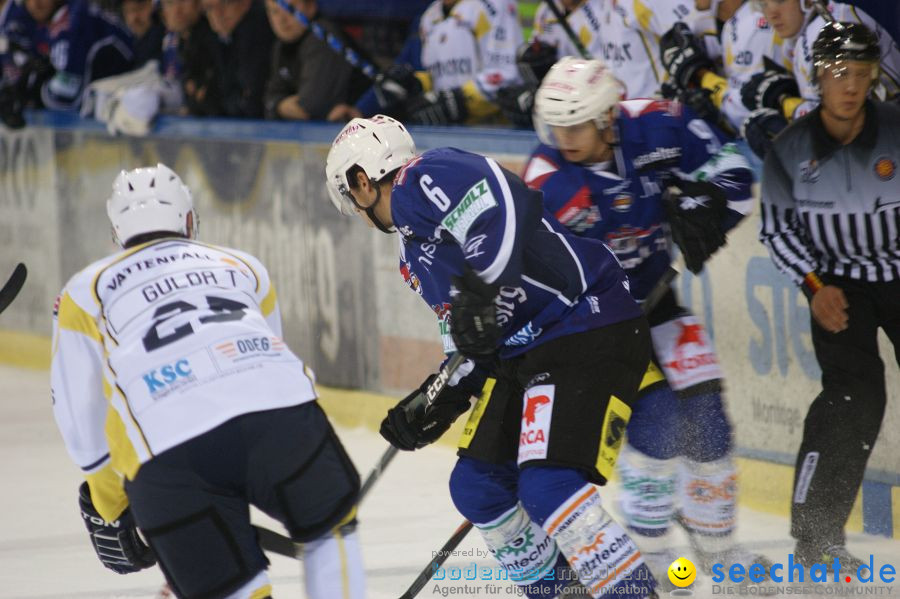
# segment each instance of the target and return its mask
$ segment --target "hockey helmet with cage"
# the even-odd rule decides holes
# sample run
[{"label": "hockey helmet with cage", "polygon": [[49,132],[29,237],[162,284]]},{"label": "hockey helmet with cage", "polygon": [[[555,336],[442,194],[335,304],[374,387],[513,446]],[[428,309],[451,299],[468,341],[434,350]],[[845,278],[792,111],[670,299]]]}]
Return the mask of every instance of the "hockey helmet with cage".
[{"label": "hockey helmet with cage", "polygon": [[624,90],[622,84],[602,61],[595,59],[583,59],[566,56],[554,64],[543,80],[536,94],[534,115],[535,127],[542,142],[553,146],[551,127],[566,127],[593,121],[600,130],[604,129],[610,124],[609,117],[610,109],[614,108],[622,98]]},{"label": "hockey helmet with cage", "polygon": [[187,236],[187,214],[192,213],[193,230],[192,234],[196,234],[197,222],[191,194],[178,175],[168,167],[160,163],[153,167],[146,167],[121,171],[114,181],[112,194],[107,201],[107,213],[113,229],[114,240],[123,247],[134,237],[153,232],[170,232]]},{"label": "hockey helmet with cage", "polygon": [[840,70],[848,62],[860,62],[872,64],[872,81],[875,82],[878,78],[881,54],[878,37],[865,25],[859,23],[835,21],[827,24],[823,27],[812,46],[813,64],[813,79],[817,84],[820,69],[830,68]]},{"label": "hockey helmet with cage", "polygon": [[376,115],[370,119],[354,118],[344,127],[335,139],[326,159],[326,183],[331,201],[342,214],[353,214],[356,206],[350,192],[350,182],[347,177],[349,170],[357,164],[371,180],[378,181],[391,172],[402,166],[416,156],[416,147],[412,138],[402,123],[386,115]]}]

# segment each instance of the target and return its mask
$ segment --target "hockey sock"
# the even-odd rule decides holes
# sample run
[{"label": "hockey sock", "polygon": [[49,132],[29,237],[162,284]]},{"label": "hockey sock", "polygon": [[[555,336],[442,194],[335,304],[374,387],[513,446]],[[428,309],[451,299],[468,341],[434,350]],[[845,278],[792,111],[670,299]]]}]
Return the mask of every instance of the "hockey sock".
[{"label": "hockey sock", "polygon": [[524,594],[531,599],[552,599],[557,594],[552,585],[539,583],[559,566],[559,551],[554,542],[539,525],[532,521],[521,505],[517,505],[491,522],[473,523],[481,533],[489,550],[508,574],[509,579],[519,585]]},{"label": "hockey sock", "polygon": [[735,528],[737,479],[736,470],[730,457],[724,457],[710,462],[697,462],[684,458],[679,465],[679,493],[681,501],[681,519],[686,528],[694,535],[694,540],[704,553],[719,553],[730,548],[733,543],[733,533]]},{"label": "hockey sock", "polygon": [[618,470],[621,480],[619,497],[626,524],[630,530],[641,537],[640,543],[645,552],[651,549],[652,543],[645,542],[643,538],[654,539],[662,537],[668,532],[675,510],[675,502],[677,459],[655,459],[627,444],[620,452],[617,463]]},{"label": "hockey sock", "polygon": [[519,494],[524,506],[535,521],[540,523],[557,545],[582,583],[595,598],[610,594],[620,597],[635,599],[647,597],[655,586],[655,582],[636,545],[626,532],[602,507],[599,494],[594,486],[587,482],[583,474],[571,468],[533,467],[524,469],[520,478]]},{"label": "hockey sock", "polygon": [[365,577],[358,537],[353,524],[334,529],[332,533],[303,545],[303,553],[306,593],[310,599],[361,599],[365,597]]}]

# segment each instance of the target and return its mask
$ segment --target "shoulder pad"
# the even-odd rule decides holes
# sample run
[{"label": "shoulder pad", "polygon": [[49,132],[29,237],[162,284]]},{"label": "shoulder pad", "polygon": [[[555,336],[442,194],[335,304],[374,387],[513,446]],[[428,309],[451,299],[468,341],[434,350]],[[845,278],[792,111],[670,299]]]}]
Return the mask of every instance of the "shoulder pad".
[{"label": "shoulder pad", "polygon": [[645,99],[633,99],[620,102],[619,105],[624,115],[631,118],[635,118],[649,114],[658,113],[676,117],[681,116],[682,108],[680,102],[673,100]]}]

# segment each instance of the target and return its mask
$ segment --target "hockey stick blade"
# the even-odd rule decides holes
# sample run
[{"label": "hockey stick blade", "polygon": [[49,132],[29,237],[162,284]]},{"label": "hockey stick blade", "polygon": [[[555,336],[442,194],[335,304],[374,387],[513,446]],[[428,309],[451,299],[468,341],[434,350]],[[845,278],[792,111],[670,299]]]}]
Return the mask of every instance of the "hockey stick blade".
[{"label": "hockey stick blade", "polygon": [[470,531],[473,527],[472,523],[466,520],[459,526],[453,534],[441,548],[436,555],[422,571],[413,583],[399,599],[413,599],[425,586],[431,579],[436,571],[447,559]]},{"label": "hockey stick blade", "polygon": [[27,275],[27,268],[23,263],[19,263],[15,268],[12,274],[6,283],[0,291],[0,314],[8,307],[18,294],[25,282]]}]

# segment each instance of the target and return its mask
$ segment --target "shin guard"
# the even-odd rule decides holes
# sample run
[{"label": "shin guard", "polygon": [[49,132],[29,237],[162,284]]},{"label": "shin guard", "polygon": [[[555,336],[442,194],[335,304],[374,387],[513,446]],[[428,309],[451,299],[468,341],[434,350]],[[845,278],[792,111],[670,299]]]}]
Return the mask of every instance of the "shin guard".
[{"label": "shin guard", "polygon": [[737,482],[736,470],[730,456],[709,462],[701,463],[686,459],[682,460],[679,469],[679,493],[681,501],[681,520],[703,551],[707,553],[717,553],[728,549],[733,542],[732,536],[735,528],[736,512]]},{"label": "shin guard", "polygon": [[636,545],[623,528],[611,518],[602,506],[599,494],[593,485],[586,484],[560,506],[545,522],[544,526],[572,567],[581,582],[595,598],[613,594],[617,597],[640,599],[649,596],[655,586],[655,582]]}]

